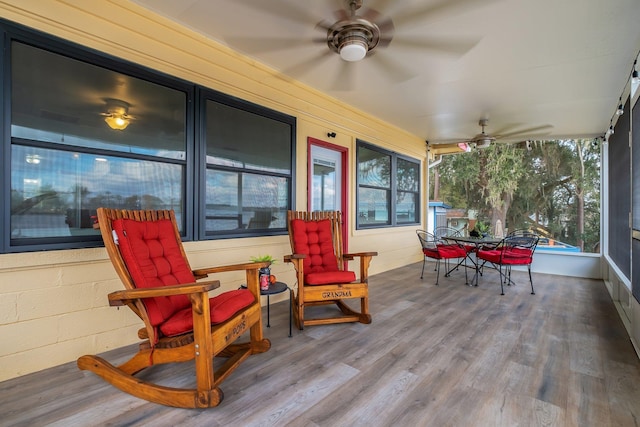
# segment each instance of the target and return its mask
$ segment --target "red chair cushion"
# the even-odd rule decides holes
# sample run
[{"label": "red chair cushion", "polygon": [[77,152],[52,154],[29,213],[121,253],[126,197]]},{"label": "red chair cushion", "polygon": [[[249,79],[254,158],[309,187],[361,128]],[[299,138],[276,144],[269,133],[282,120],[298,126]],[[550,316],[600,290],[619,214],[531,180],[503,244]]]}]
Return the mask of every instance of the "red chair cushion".
[{"label": "red chair cushion", "polygon": [[465,249],[457,245],[438,244],[437,249],[423,248],[423,253],[428,257],[436,259],[443,259],[462,258],[466,257],[467,253]]},{"label": "red chair cushion", "polygon": [[500,261],[501,255],[501,251],[499,250],[479,250],[477,253],[477,257],[486,261],[488,261],[494,263],[499,263]]},{"label": "red chair cushion", "polygon": [[320,285],[342,283],[348,283],[356,280],[355,273],[350,271],[343,271],[338,269],[338,263],[334,251],[331,224],[329,219],[313,221],[306,221],[299,219],[293,219],[291,222],[291,227],[293,239],[293,249],[294,253],[307,255],[303,262],[304,280],[306,285]]},{"label": "red chair cushion", "polygon": [[355,281],[356,279],[355,273],[351,271],[339,271],[322,272],[318,273],[313,273],[305,274],[305,285],[324,285],[328,284],[349,283]]},{"label": "red chair cushion", "polygon": [[[121,255],[137,289],[191,283],[195,283],[195,277],[181,254],[180,244],[176,238],[173,224],[170,220],[144,221],[138,221],[127,219],[113,220],[112,227],[116,232]],[[171,317],[175,312],[191,306],[188,297],[184,295],[158,297],[145,299],[144,303],[147,309],[151,324],[157,326]]]},{"label": "red chair cushion", "polygon": [[[255,298],[251,292],[245,289],[228,291],[209,299],[210,308],[210,316],[212,324],[219,324],[229,319],[239,311],[255,302]],[[166,336],[176,336],[193,330],[193,320],[191,306],[175,312],[167,321],[160,325],[161,332]]]},{"label": "red chair cushion", "polygon": [[495,250],[480,250],[477,254],[478,258],[497,264],[510,265],[526,265],[532,263],[532,251],[524,249],[514,248],[515,249]]},{"label": "red chair cushion", "polygon": [[[127,219],[114,220],[112,226],[117,235],[120,252],[136,287],[147,288],[192,283],[196,281],[191,270],[182,255],[179,242],[176,238],[173,224],[170,220],[138,221]],[[182,334],[193,330],[193,322],[190,301],[186,295],[148,298],[144,301],[152,326],[158,326],[163,335],[170,336]],[[215,324],[224,322],[240,310],[252,304],[256,300],[249,290],[232,290],[210,298],[211,323]]]}]

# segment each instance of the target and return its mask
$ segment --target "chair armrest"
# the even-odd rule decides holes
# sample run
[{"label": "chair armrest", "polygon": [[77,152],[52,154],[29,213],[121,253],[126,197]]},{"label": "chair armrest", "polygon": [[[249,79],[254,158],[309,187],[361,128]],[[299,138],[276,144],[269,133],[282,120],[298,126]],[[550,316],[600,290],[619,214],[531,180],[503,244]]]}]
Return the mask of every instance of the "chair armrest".
[{"label": "chair armrest", "polygon": [[272,262],[266,261],[262,262],[250,262],[246,263],[229,265],[216,267],[211,267],[193,270],[193,274],[196,276],[205,276],[209,274],[225,272],[234,271],[249,270],[265,268],[270,266]]},{"label": "chair armrest", "polygon": [[116,291],[108,294],[109,306],[119,306],[126,305],[129,301],[148,298],[164,296],[183,295],[198,293],[207,292],[220,287],[220,283],[217,279],[213,281],[165,286],[150,288],[140,288]]},{"label": "chair armrest", "polygon": [[304,259],[308,256],[305,254],[292,254],[284,256],[284,262],[293,262],[299,260]]},{"label": "chair armrest", "polygon": [[355,258],[353,257],[369,257],[376,256],[379,254],[376,252],[361,252],[357,253],[353,253],[343,254],[343,258],[346,259],[351,260]]}]

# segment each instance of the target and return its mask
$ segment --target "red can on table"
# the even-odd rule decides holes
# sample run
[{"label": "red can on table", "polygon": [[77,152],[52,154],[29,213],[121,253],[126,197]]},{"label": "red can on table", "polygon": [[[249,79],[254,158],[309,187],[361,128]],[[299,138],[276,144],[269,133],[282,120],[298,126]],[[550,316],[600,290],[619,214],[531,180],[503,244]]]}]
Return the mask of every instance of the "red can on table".
[{"label": "red can on table", "polygon": [[267,290],[269,289],[270,281],[270,276],[265,274],[261,274],[259,277],[260,287],[261,290]]}]

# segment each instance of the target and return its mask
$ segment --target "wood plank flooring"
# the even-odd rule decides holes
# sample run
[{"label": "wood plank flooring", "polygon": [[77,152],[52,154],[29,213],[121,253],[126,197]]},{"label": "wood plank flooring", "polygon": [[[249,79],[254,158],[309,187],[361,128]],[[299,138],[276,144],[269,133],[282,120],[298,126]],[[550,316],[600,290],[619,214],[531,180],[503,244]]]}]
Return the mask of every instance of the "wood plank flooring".
[{"label": "wood plank flooring", "polygon": [[[0,425],[23,426],[289,426],[570,426],[624,427],[640,425],[640,363],[602,281],[534,274],[535,295],[531,295],[526,273],[514,272],[515,286],[508,287],[501,297],[497,273],[490,270],[481,278],[479,287],[465,287],[463,272],[455,272],[436,287],[434,271],[426,272],[424,280],[420,279],[420,263],[370,277],[370,306],[374,321],[371,325],[349,324],[308,327],[288,337],[288,307],[286,301],[271,305],[271,327],[264,330],[273,345],[269,352],[251,357],[221,385],[226,397],[220,406],[205,410],[176,409],[149,403],[120,392],[91,373],[79,371],[73,363],[0,383]],[[167,386],[193,384],[191,363],[182,366],[156,367],[142,377],[166,379]],[[124,360],[131,348],[122,348],[103,355],[110,361]]]}]

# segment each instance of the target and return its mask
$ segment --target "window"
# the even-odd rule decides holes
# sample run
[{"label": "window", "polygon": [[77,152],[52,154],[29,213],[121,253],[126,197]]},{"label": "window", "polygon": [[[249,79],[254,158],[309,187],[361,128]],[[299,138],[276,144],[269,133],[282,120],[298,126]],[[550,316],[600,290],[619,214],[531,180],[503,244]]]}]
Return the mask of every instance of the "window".
[{"label": "window", "polygon": [[[98,231],[92,228],[97,207],[156,209],[175,209],[178,218],[183,218],[185,203],[187,101],[191,93],[185,88],[169,87],[13,40],[11,47],[11,143],[10,184],[10,247],[24,247],[35,245],[53,245],[71,242],[101,242]],[[105,121],[106,115],[116,112],[130,121],[125,130],[112,129]]]},{"label": "window", "polygon": [[208,93],[203,97],[206,121],[206,190],[204,216],[205,236],[222,235],[232,236],[250,233],[269,234],[286,232],[286,212],[292,206],[290,198],[292,183],[293,148],[295,139],[295,118],[219,94]]},{"label": "window", "polygon": [[[90,52],[83,48],[0,21],[0,28],[11,42],[3,57],[10,74],[4,75],[11,97],[4,114],[10,122],[10,139],[4,141],[0,193],[5,208],[0,211],[0,253],[99,246],[102,242],[99,231],[93,228],[97,207],[136,209],[174,209],[184,239],[253,236],[286,233],[286,211],[292,207],[295,134],[295,118],[118,60]],[[196,94],[201,101],[195,105]]]},{"label": "window", "polygon": [[408,224],[417,224],[419,216],[420,195],[420,162],[410,158],[372,146],[358,140],[357,157],[358,168],[357,221],[358,228],[363,228],[379,226],[398,226]]}]

